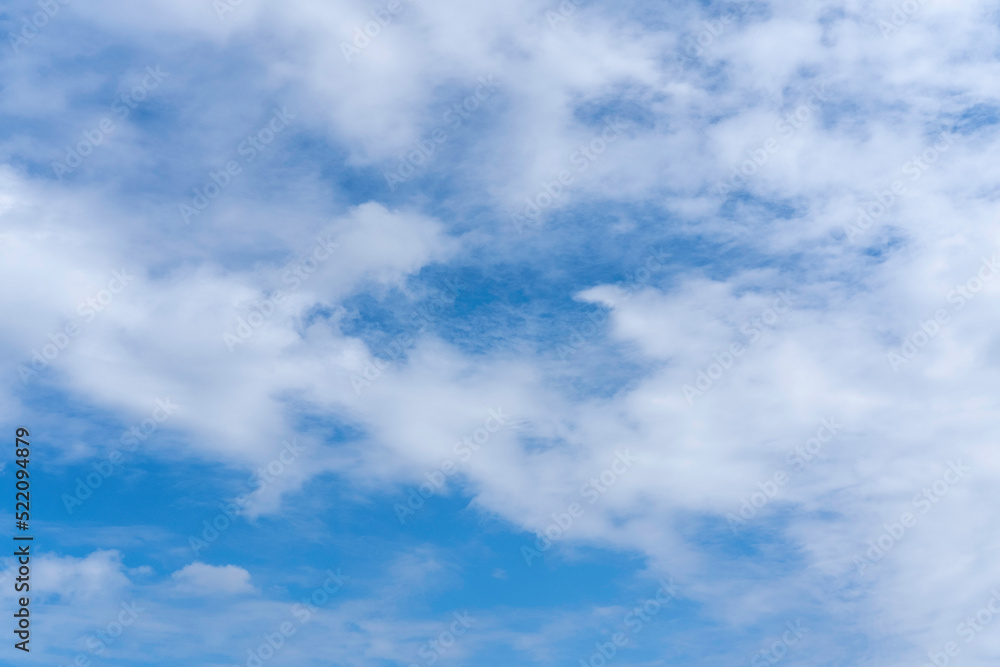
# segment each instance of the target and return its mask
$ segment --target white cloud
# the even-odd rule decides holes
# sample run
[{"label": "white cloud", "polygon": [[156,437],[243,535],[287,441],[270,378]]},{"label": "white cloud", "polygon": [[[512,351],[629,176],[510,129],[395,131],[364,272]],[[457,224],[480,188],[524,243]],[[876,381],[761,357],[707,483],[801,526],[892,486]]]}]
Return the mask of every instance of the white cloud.
[{"label": "white cloud", "polygon": [[251,576],[248,571],[235,565],[215,566],[209,565],[199,562],[194,562],[171,574],[177,592],[188,595],[209,595],[222,594],[229,595],[253,593],[257,590],[251,583]]},{"label": "white cloud", "polygon": [[[607,467],[619,448],[631,448],[643,461],[588,510],[567,536],[566,547],[585,542],[641,552],[657,568],[678,571],[714,615],[738,625],[749,623],[759,607],[778,612],[798,604],[818,571],[832,592],[857,584],[852,559],[954,459],[966,460],[975,473],[940,502],[865,582],[870,597],[830,605],[828,612],[877,639],[884,631],[930,647],[943,620],[973,611],[1000,574],[994,565],[968,556],[996,550],[988,508],[996,506],[995,389],[999,355],[996,281],[958,311],[947,295],[1000,246],[995,224],[996,136],[990,129],[963,136],[908,189],[857,245],[842,240],[842,227],[897,178],[908,179],[902,166],[974,104],[997,105],[996,34],[984,2],[932,6],[885,40],[874,23],[893,3],[773,3],[720,35],[697,62],[682,70],[671,64],[680,33],[700,31],[706,16],[687,8],[662,10],[655,28],[581,7],[568,23],[551,30],[544,19],[545,3],[411,5],[350,64],[338,44],[367,19],[363,6],[294,3],[278,13],[248,1],[222,23],[199,3],[153,3],[140,13],[93,8],[105,29],[144,33],[144,24],[234,49],[259,44],[266,91],[288,93],[308,128],[348,151],[351,166],[381,168],[440,121],[438,110],[482,74],[497,73],[501,92],[468,135],[469,156],[438,166],[464,188],[455,198],[490,206],[503,231],[484,226],[456,241],[442,220],[372,202],[344,210],[326,232],[317,204],[289,205],[286,218],[264,204],[249,217],[252,233],[271,225],[290,259],[311,252],[320,233],[340,244],[333,256],[291,291],[262,327],[230,353],[221,337],[271,289],[288,289],[287,263],[270,260],[256,271],[233,267],[230,248],[207,241],[200,261],[145,251],[108,201],[4,171],[0,175],[3,230],[1,280],[24,287],[0,295],[5,311],[19,313],[1,326],[8,377],[120,269],[134,261],[137,278],[56,360],[48,381],[130,419],[146,415],[155,399],[170,396],[184,408],[172,423],[191,443],[181,454],[250,467],[270,460],[292,429],[286,397],[295,396],[315,411],[346,416],[367,430],[364,445],[306,457],[273,486],[264,509],[280,512],[280,496],[326,470],[351,470],[361,488],[417,479],[453,455],[454,441],[477,428],[490,408],[503,408],[513,419],[450,483],[474,494],[476,508],[537,531],[578,496],[580,485]],[[507,242],[509,209],[553,178],[592,131],[587,114],[623,100],[645,120],[596,162],[556,206],[607,199],[638,207],[664,207],[639,229],[705,243],[724,254],[618,304],[610,286],[595,284],[578,298],[611,308],[609,341],[595,340],[595,355],[634,363],[644,371],[611,397],[580,399],[558,382],[569,373],[530,351],[472,355],[427,335],[359,397],[349,380],[374,354],[339,328],[342,299],[361,291],[399,288],[425,267],[496,242],[516,260],[532,252],[531,241]],[[803,560],[800,572],[731,581],[689,521],[725,517],[831,416],[847,424],[823,459],[793,478],[755,522],[789,513],[780,535]],[[830,98],[746,183],[747,198],[721,202],[713,189],[800,104],[812,84],[823,83]],[[127,586],[111,555],[53,564],[47,590],[92,590],[101,582]],[[896,374],[885,357],[939,308],[949,309],[950,323]],[[232,592],[250,587],[247,571],[192,564],[174,575],[180,586],[205,580]],[[71,84],[53,92],[23,78],[15,80],[31,109],[58,110]],[[689,404],[683,390],[727,356],[734,341],[747,348]],[[771,325],[744,327],[767,311],[780,289],[793,294],[794,306]],[[221,227],[245,222],[220,200]],[[331,309],[330,320],[306,321],[316,306]],[[604,237],[599,216],[591,232],[598,248]],[[388,638],[373,654],[394,655]]]},{"label": "white cloud", "polygon": [[111,550],[98,550],[83,558],[68,556],[62,557],[45,554],[35,556],[33,573],[35,590],[44,595],[51,595],[63,600],[78,603],[96,598],[112,598],[129,588],[130,582],[123,569],[121,552]]}]

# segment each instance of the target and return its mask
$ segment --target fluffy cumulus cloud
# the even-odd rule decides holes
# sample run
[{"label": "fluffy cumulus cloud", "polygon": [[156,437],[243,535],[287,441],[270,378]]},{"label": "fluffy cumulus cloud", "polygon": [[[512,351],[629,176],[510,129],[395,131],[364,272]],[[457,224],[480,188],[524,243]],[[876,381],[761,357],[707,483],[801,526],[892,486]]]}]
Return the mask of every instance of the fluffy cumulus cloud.
[{"label": "fluffy cumulus cloud", "polygon": [[213,566],[198,562],[194,562],[175,572],[170,576],[176,583],[178,591],[192,594],[209,595],[214,593],[225,594],[235,594],[253,592],[254,588],[250,580],[250,572],[240,567],[232,565],[220,566]]},{"label": "fluffy cumulus cloud", "polygon": [[[5,51],[0,61],[0,232],[2,420],[32,431],[34,660],[42,664],[261,665],[602,664],[995,664],[1000,582],[996,551],[1000,256],[996,200],[998,27],[995,3],[740,1],[666,4],[520,0],[514,3],[233,1],[13,3],[0,18]],[[12,607],[17,563],[8,557],[1,596]],[[8,461],[0,475],[13,487],[15,463]]]}]

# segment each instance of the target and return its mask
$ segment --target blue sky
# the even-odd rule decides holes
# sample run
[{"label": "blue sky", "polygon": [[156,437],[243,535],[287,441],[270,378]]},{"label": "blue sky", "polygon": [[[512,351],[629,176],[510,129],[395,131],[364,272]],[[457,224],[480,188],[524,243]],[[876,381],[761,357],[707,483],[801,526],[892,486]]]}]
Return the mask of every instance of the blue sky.
[{"label": "blue sky", "polygon": [[[35,553],[32,654],[3,647],[0,664],[409,667],[434,665],[681,666],[996,665],[1000,567],[996,564],[998,327],[996,54],[1000,43],[996,4],[872,0],[633,3],[516,0],[510,3],[210,0],[16,2],[0,7],[0,271],[3,279],[0,423],[32,430]],[[0,598],[13,607],[10,557],[2,558]],[[13,487],[13,458],[5,459],[0,477]]]}]

